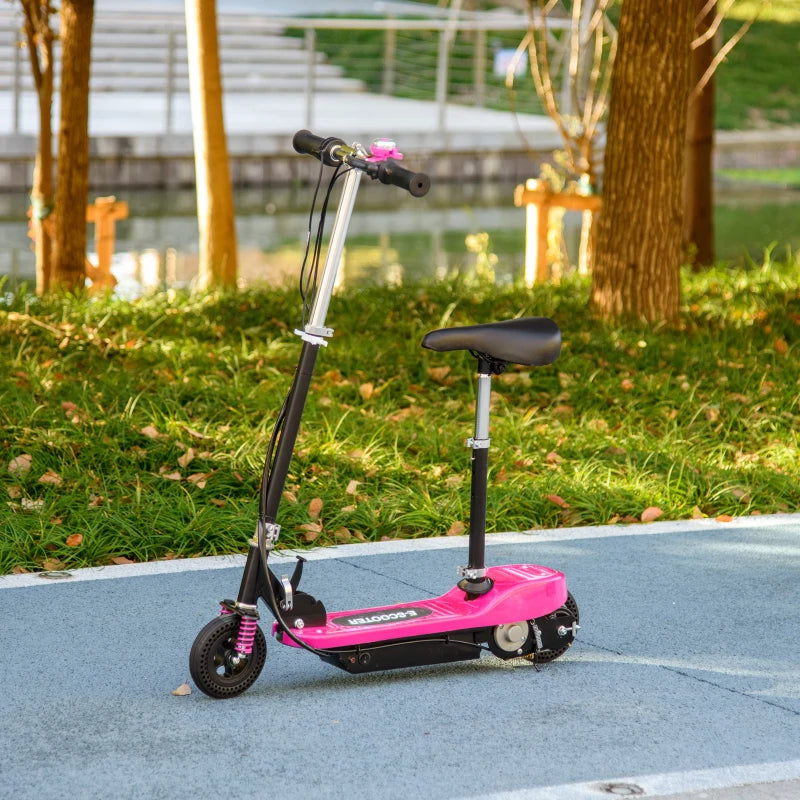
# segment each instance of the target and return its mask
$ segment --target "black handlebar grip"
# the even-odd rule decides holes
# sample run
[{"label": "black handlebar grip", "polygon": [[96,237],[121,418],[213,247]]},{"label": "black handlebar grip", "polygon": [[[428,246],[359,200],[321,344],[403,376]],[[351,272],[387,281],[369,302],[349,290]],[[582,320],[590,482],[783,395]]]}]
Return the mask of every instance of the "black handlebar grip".
[{"label": "black handlebar grip", "polygon": [[332,137],[322,137],[314,134],[307,130],[303,129],[295,133],[292,144],[297,153],[311,155],[329,166],[338,164],[342,160],[334,158],[331,152],[332,148],[346,144],[343,140]]},{"label": "black handlebar grip", "polygon": [[415,173],[402,167],[393,159],[389,158],[380,165],[377,176],[379,181],[385,184],[392,185],[405,189],[413,196],[418,197],[424,196],[430,188],[430,179],[425,173]]}]

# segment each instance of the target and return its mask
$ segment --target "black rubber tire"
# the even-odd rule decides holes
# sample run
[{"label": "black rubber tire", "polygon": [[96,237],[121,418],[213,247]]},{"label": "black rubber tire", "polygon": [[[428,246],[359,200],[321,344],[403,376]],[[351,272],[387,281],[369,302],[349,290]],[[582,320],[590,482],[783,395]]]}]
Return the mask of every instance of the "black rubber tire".
[{"label": "black rubber tire", "polygon": [[248,689],[258,677],[265,663],[267,650],[265,637],[259,626],[256,630],[252,653],[237,665],[231,665],[230,660],[235,654],[234,646],[238,635],[240,617],[236,614],[220,615],[210,621],[197,635],[190,651],[189,666],[191,676],[198,688],[212,698],[221,699],[237,696]]},{"label": "black rubber tire", "polygon": [[[572,641],[563,647],[553,650],[544,650],[526,655],[525,658],[535,663],[545,663],[550,662],[560,657],[568,650],[572,643]],[[551,616],[557,616],[574,617],[575,621],[579,623],[579,612],[577,604],[572,594],[568,592],[568,597],[564,605],[557,609]]]}]

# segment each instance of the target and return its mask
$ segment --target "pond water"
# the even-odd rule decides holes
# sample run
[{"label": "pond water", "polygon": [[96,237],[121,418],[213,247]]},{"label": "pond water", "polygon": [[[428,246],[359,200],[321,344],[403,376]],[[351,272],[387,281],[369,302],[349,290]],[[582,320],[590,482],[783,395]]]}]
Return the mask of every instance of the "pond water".
[{"label": "pond water", "polygon": [[[524,271],[525,211],[513,206],[514,184],[451,184],[435,186],[426,198],[416,199],[396,189],[364,183],[358,198],[344,258],[343,280],[348,283],[411,281],[474,270],[481,257],[492,253],[496,281],[507,282],[519,278]],[[141,191],[125,193],[131,216],[117,224],[113,270],[122,293],[131,297],[150,288],[190,286],[197,265],[197,228],[194,191]],[[310,188],[241,190],[236,193],[240,284],[295,282],[305,242],[311,193]],[[800,251],[800,190],[719,187],[715,215],[718,258],[735,264],[762,258],[765,247],[775,243],[774,257],[784,258],[787,248]],[[34,283],[34,262],[27,230],[27,196],[20,194],[0,194],[0,276],[8,275],[5,290],[13,290],[23,283]],[[565,246],[570,263],[576,260],[580,221],[579,213],[565,214]],[[89,229],[89,257],[93,259],[93,230]],[[488,241],[473,236],[488,232]],[[471,234],[472,252],[465,243]]]}]

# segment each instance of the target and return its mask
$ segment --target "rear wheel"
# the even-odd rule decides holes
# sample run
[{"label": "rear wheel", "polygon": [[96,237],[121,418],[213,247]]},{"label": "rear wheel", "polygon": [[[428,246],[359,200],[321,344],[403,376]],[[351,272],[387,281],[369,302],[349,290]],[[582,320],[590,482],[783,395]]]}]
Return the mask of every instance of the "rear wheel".
[{"label": "rear wheel", "polygon": [[[579,612],[577,604],[572,595],[569,592],[567,599],[564,604],[546,618],[550,619],[563,619],[571,625],[572,621],[579,623]],[[564,646],[554,649],[546,649],[531,653],[525,656],[525,658],[536,663],[543,663],[550,662],[560,657],[568,650],[572,643],[573,639],[571,638]]]},{"label": "rear wheel", "polygon": [[259,676],[266,660],[266,642],[263,632],[257,626],[251,653],[245,656],[236,651],[235,646],[239,631],[240,615],[226,614],[211,620],[198,634],[191,649],[189,659],[190,674],[198,688],[211,697],[219,699],[236,696],[249,688]]}]

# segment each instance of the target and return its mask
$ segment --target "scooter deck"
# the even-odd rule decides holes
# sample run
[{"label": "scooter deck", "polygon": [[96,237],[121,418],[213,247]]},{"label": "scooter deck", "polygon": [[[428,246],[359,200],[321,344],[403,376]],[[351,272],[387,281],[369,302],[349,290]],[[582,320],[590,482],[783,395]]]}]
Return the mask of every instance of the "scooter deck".
[{"label": "scooter deck", "polygon": [[[359,646],[399,639],[490,627],[546,616],[564,604],[567,598],[566,580],[563,573],[545,566],[523,564],[492,567],[486,571],[495,585],[485,594],[468,598],[464,591],[457,586],[437,598],[386,606],[328,613],[327,625],[292,629],[293,634],[312,647],[322,649]],[[287,637],[279,637],[283,644],[299,647]],[[279,626],[276,622],[271,629],[274,637]],[[291,612],[285,618],[291,624]]]}]

